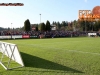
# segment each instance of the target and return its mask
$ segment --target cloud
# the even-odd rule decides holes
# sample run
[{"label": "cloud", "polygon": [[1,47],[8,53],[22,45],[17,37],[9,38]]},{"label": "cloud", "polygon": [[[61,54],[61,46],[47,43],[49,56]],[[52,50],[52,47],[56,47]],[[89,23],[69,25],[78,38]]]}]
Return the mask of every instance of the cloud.
[{"label": "cloud", "polygon": [[86,2],[87,4],[87,0],[83,0]]}]

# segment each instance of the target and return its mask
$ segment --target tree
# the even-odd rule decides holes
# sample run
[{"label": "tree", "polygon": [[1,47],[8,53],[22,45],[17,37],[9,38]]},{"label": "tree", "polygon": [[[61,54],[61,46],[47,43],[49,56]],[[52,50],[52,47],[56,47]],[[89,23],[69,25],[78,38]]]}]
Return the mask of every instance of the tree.
[{"label": "tree", "polygon": [[68,26],[68,21],[64,22],[66,23],[66,26]]},{"label": "tree", "polygon": [[45,31],[45,25],[46,24],[42,23],[40,25],[40,31]]},{"label": "tree", "polygon": [[80,32],[81,31],[85,31],[85,21],[83,20],[78,19],[77,22],[77,26]]},{"label": "tree", "polygon": [[100,22],[99,21],[95,21],[94,27],[94,31],[99,31],[99,24]]},{"label": "tree", "polygon": [[31,27],[29,19],[27,19],[24,23],[24,29],[26,32],[31,31]]},{"label": "tree", "polygon": [[76,31],[77,29],[77,21],[75,19],[73,22],[73,30]]},{"label": "tree", "polygon": [[56,26],[57,28],[58,31],[61,27],[61,25],[59,21],[58,21]]},{"label": "tree", "polygon": [[90,21],[86,21],[86,31],[90,31],[91,25],[92,23]]},{"label": "tree", "polygon": [[46,26],[45,28],[47,29],[44,30],[49,31],[51,30],[51,28],[50,23],[47,19]]},{"label": "tree", "polygon": [[62,26],[65,26],[63,27],[67,26],[65,21],[62,21],[61,25],[62,23]]},{"label": "tree", "polygon": [[7,30],[9,31],[10,30],[9,26]]},{"label": "tree", "polygon": [[73,27],[72,26],[73,22],[69,22],[68,25],[67,30],[69,31],[73,31]]},{"label": "tree", "polygon": [[53,20],[52,25],[55,25],[55,22]]},{"label": "tree", "polygon": [[35,28],[36,30],[37,32],[38,30],[38,26],[37,24]]},{"label": "tree", "polygon": [[56,26],[54,20],[51,25],[54,26]]},{"label": "tree", "polygon": [[80,21],[80,25],[82,29],[82,31],[85,31],[86,27],[86,23],[83,19],[83,21]]},{"label": "tree", "polygon": [[98,32],[100,29],[100,18],[98,21]]},{"label": "tree", "polygon": [[97,24],[98,26],[97,22],[97,20],[94,25],[94,31],[97,31]]}]

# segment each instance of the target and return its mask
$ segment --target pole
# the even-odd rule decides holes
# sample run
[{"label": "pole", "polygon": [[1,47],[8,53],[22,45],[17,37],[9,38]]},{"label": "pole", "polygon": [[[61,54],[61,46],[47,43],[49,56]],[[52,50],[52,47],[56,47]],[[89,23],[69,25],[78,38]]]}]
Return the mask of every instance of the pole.
[{"label": "pole", "polygon": [[40,15],[40,24],[41,22],[41,13]]},{"label": "pole", "polygon": [[11,24],[11,30],[12,28],[12,22]]},{"label": "pole", "polygon": [[12,22],[11,24],[11,40],[12,38]]},{"label": "pole", "polygon": [[86,19],[85,21],[85,33],[86,31]]}]

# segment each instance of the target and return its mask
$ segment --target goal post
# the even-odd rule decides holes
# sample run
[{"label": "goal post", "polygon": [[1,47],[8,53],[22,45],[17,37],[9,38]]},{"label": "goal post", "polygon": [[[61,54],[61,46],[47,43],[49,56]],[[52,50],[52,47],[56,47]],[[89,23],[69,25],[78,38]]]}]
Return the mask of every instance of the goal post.
[{"label": "goal post", "polygon": [[[24,67],[24,64],[20,53],[16,44],[9,43],[0,41],[0,54],[1,52],[0,57],[1,55],[0,64],[7,70],[21,67]],[[17,63],[17,67],[16,64],[15,63]],[[13,64],[13,66],[9,66],[12,65]],[[7,62],[4,62],[5,61]],[[12,62],[13,62],[13,63],[12,64]],[[5,63],[7,64],[4,64]]]}]

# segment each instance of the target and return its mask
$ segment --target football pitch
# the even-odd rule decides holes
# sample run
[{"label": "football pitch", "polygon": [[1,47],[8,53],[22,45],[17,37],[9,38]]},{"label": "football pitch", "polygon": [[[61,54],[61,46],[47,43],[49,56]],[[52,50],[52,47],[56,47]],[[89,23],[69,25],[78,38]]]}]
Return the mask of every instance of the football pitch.
[{"label": "football pitch", "polygon": [[23,61],[25,65],[25,67],[11,70],[5,70],[0,64],[0,75],[99,75],[100,73],[100,38],[98,37],[79,37],[75,38],[59,38],[41,39],[24,39],[6,40],[2,40],[0,41],[7,42],[17,44],[18,47],[22,57]]}]

